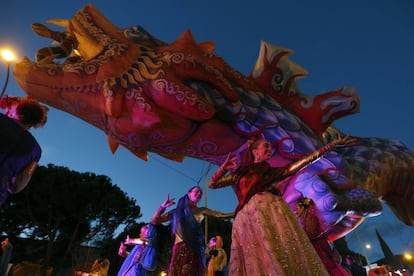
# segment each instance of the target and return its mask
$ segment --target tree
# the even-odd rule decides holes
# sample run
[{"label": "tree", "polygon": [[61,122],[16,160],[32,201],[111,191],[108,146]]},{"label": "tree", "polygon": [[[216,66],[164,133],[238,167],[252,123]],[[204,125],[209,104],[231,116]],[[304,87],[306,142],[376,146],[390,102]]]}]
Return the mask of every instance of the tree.
[{"label": "tree", "polygon": [[136,201],[130,198],[106,176],[89,173],[81,173],[50,164],[46,167],[40,165],[36,170],[28,186],[23,192],[11,196],[6,204],[0,210],[0,230],[7,233],[8,237],[25,237],[39,242],[38,247],[30,250],[23,248],[19,249],[15,242],[14,261],[44,259],[44,266],[52,265],[57,269],[71,264],[71,257],[74,250],[82,245],[98,247],[112,239],[119,226],[132,224],[141,216],[140,207],[136,205]]}]

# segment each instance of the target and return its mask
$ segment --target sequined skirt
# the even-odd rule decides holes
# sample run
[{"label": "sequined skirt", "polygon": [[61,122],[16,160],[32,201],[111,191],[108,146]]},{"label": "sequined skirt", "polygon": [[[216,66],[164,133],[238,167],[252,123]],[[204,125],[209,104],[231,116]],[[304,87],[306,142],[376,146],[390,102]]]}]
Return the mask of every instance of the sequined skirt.
[{"label": "sequined skirt", "polygon": [[229,267],[229,276],[238,275],[250,276],[273,275],[313,275],[318,276],[325,275],[329,275],[305,232],[300,225],[292,211],[288,205],[280,196],[267,192],[262,192],[253,196],[250,200],[238,213],[233,224],[231,249]]}]

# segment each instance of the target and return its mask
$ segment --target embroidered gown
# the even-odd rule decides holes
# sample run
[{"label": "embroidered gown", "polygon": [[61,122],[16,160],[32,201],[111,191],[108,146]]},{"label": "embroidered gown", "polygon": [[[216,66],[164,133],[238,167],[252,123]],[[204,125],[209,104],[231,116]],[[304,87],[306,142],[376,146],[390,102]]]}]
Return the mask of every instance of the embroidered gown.
[{"label": "embroidered gown", "polygon": [[266,161],[252,164],[240,168],[235,172],[223,177],[213,180],[210,184],[210,188],[218,188],[233,185],[239,201],[232,230],[232,241],[228,271],[229,275],[259,276],[264,275],[329,275],[303,228],[301,227],[289,205],[284,201],[272,184],[281,179],[284,168],[273,168]]}]

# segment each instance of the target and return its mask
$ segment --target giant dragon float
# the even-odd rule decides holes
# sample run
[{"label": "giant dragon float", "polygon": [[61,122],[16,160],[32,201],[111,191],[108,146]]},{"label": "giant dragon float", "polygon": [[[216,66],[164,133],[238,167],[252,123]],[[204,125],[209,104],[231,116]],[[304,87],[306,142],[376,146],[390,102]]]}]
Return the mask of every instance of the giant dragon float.
[{"label": "giant dragon float", "polygon": [[[275,149],[270,162],[272,166],[281,166],[302,158],[341,134],[346,135],[331,125],[335,120],[359,111],[359,98],[355,88],[343,87],[317,95],[307,95],[301,92],[296,80],[307,75],[306,70],[289,60],[290,50],[262,41],[258,59],[249,75],[244,75],[230,66],[220,57],[214,54],[214,42],[197,42],[188,29],[175,42],[166,43],[153,36],[140,26],[117,28],[92,4],[88,4],[67,20],[52,20],[47,22],[66,27],[63,33],[54,32],[38,22],[31,26],[37,34],[60,42],[60,46],[38,49],[35,61],[25,58],[15,65],[14,76],[19,85],[27,94],[43,103],[73,115],[98,128],[107,135],[110,149],[114,154],[119,146],[123,146],[140,158],[148,161],[148,151],[180,163],[186,156],[219,165],[229,154],[242,156],[246,151],[249,138],[260,135],[270,141]],[[358,144],[331,152],[296,175],[286,180],[283,197],[297,214],[297,202],[306,198],[312,201],[317,210],[318,229],[309,234],[311,239],[337,240],[356,228],[367,217],[379,215],[382,211],[382,203],[387,204],[396,216],[407,225],[414,226],[414,153],[401,142],[384,138],[356,137]]]}]

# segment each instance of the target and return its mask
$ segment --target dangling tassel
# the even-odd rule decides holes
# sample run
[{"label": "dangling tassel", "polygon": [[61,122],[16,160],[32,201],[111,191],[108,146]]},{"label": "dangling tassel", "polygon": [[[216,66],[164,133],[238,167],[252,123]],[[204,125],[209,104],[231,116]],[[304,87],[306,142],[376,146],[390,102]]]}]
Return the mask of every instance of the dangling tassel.
[{"label": "dangling tassel", "polygon": [[312,211],[315,207],[315,206],[314,202],[310,199],[309,198],[305,198],[298,200],[296,204],[298,216],[299,216],[303,223],[303,227],[309,238],[317,238],[319,235],[320,226],[318,218],[314,212]]}]

